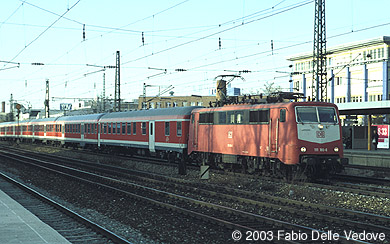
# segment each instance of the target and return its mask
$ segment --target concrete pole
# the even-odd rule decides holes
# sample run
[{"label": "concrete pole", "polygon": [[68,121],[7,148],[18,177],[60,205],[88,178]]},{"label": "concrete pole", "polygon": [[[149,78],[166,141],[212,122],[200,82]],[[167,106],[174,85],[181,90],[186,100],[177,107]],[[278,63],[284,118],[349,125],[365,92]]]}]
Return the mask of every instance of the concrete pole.
[{"label": "concrete pole", "polygon": [[372,124],[371,120],[372,122],[371,117],[371,115],[368,115],[368,134],[367,132],[368,138],[367,137],[368,141],[368,151],[371,151],[371,122]]}]

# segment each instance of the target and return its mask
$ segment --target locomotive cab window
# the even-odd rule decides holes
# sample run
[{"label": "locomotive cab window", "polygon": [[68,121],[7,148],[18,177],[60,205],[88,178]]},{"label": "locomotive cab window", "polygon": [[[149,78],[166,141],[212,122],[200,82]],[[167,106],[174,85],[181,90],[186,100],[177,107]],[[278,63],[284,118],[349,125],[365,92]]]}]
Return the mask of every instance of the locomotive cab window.
[{"label": "locomotive cab window", "polygon": [[337,117],[336,110],[332,107],[296,107],[296,118],[298,123],[332,123],[336,124],[338,122]]}]

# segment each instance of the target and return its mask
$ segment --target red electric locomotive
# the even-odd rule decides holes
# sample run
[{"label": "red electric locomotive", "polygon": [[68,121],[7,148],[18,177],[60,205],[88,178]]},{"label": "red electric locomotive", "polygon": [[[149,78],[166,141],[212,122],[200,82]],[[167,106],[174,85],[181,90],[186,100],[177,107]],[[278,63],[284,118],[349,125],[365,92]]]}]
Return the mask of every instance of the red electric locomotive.
[{"label": "red electric locomotive", "polygon": [[310,177],[317,177],[332,172],[339,172],[346,161],[343,157],[343,149],[341,127],[338,117],[338,109],[334,104],[318,102],[291,102],[287,103],[258,104],[254,105],[228,105],[223,107],[195,109],[192,113],[189,134],[188,152],[192,160],[208,162],[220,168],[228,166],[233,167],[237,165],[242,166],[249,172],[259,171],[276,174],[302,173]]}]

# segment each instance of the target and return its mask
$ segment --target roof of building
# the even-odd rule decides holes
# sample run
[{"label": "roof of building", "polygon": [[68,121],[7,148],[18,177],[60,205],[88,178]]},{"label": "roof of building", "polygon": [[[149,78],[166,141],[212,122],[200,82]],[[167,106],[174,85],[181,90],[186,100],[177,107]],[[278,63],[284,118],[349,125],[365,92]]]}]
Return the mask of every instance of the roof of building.
[{"label": "roof of building", "polygon": [[[373,38],[366,40],[359,41],[338,45],[333,47],[327,48],[327,54],[331,54],[338,53],[346,51],[353,49],[361,48],[384,43],[390,44],[390,36],[380,36],[382,37]],[[291,61],[295,61],[309,58],[313,57],[313,52],[307,52],[303,53],[297,54],[287,57],[287,60]]]}]

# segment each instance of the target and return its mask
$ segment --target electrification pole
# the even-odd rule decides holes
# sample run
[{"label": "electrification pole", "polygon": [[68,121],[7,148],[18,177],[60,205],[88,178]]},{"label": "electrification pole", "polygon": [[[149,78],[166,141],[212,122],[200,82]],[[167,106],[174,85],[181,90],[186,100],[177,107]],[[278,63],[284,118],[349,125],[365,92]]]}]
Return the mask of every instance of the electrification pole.
[{"label": "electrification pole", "polygon": [[313,60],[312,97],[317,101],[326,101],[327,97],[327,71],[326,42],[325,7],[325,0],[315,0],[315,9],[314,32]]},{"label": "electrification pole", "polygon": [[105,79],[105,73],[103,73],[103,95],[102,99],[103,107],[103,112],[105,112],[105,108],[106,96]]},{"label": "electrification pole", "polygon": [[115,90],[114,107],[114,111],[121,111],[121,107],[120,90],[120,51],[117,51],[116,54],[116,63],[115,80]]},{"label": "electrification pole", "polygon": [[49,79],[46,79],[46,95],[44,104],[45,106],[45,117],[48,118],[49,118]]}]

